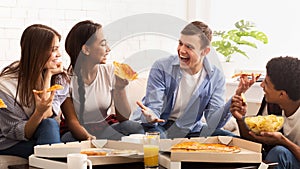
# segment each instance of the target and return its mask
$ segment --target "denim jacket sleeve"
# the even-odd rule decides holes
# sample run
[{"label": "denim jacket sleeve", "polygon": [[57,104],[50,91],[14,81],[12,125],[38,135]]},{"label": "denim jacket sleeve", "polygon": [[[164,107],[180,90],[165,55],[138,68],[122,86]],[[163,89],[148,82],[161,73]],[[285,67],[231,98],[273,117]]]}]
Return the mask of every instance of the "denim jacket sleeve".
[{"label": "denim jacket sleeve", "polygon": [[207,106],[207,108],[204,114],[206,121],[206,125],[204,125],[201,131],[201,133],[208,133],[208,132],[217,128],[220,128],[224,126],[231,116],[231,114],[229,110],[231,101],[230,99],[225,105],[224,103],[225,83],[225,78],[221,73],[220,71],[216,71],[214,77],[215,77],[213,81],[212,82],[213,89],[211,97]]},{"label": "denim jacket sleeve", "polygon": [[[166,97],[165,91],[166,93],[165,73],[163,67],[157,62],[155,62],[152,67],[149,74],[145,98],[143,100],[143,104],[153,111],[153,112],[159,119],[163,110],[164,102],[162,102],[166,99],[165,95]],[[141,118],[142,122],[146,123],[147,122],[144,116],[141,116]]]}]

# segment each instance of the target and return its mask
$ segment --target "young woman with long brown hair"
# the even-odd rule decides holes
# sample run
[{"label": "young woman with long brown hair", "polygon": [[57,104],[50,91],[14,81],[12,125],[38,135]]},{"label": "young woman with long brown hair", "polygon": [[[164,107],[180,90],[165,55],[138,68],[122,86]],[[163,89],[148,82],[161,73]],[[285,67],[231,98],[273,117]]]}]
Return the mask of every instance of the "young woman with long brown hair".
[{"label": "young woman with long brown hair", "polygon": [[[14,155],[26,158],[33,153],[34,146],[38,144],[48,144],[60,142],[59,126],[54,117],[59,113],[61,104],[65,99],[68,92],[68,79],[63,70],[63,66],[60,60],[61,54],[59,48],[59,44],[61,37],[59,33],[53,29],[45,25],[35,24],[26,28],[23,33],[21,39],[21,56],[20,60],[15,62],[4,68],[0,75],[0,97],[8,107],[0,109],[0,154],[5,155]],[[65,89],[49,92],[46,89],[55,84],[63,85]],[[44,90],[40,95],[36,90]]]}]

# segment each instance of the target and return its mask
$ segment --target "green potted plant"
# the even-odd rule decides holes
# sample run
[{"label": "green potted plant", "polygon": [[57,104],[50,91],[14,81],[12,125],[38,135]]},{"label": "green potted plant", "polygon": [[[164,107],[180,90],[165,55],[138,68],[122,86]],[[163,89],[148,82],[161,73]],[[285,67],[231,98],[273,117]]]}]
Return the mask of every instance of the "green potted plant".
[{"label": "green potted plant", "polygon": [[230,62],[233,55],[237,53],[238,53],[248,58],[250,58],[249,57],[245,51],[240,47],[245,46],[256,48],[257,48],[255,41],[259,41],[263,43],[263,44],[267,44],[268,42],[268,38],[266,34],[264,32],[256,30],[256,27],[254,23],[249,21],[241,20],[234,24],[235,28],[231,30],[225,31],[214,31],[213,33],[213,37],[217,39],[212,42],[212,46],[215,47],[216,51],[223,55],[225,58],[225,62]]}]

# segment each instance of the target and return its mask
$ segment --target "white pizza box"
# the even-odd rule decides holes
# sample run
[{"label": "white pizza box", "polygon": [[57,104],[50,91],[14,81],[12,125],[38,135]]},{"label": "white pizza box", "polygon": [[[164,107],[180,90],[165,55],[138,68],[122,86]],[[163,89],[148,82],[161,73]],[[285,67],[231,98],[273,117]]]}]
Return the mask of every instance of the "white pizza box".
[{"label": "white pizza box", "polygon": [[177,162],[171,161],[170,156],[170,154],[168,153],[160,153],[159,156],[159,164],[164,167],[168,169],[181,169],[181,162],[179,161],[180,162],[176,161]]},{"label": "white pizza box", "polygon": [[136,143],[139,144],[143,144],[143,137],[146,135],[142,134],[132,134],[128,136],[123,136],[121,139],[121,141],[126,142]]},{"label": "white pizza box", "polygon": [[29,165],[32,166],[45,169],[65,169],[69,168],[67,166],[67,162],[52,160],[54,159],[50,159],[38,157],[34,156],[36,155],[32,155],[30,156],[29,157]]},{"label": "white pizza box", "polygon": [[142,162],[143,160],[143,145],[141,144],[123,142],[119,141],[109,140],[93,140],[91,141],[72,142],[66,143],[61,143],[49,145],[39,145],[34,147],[34,156],[40,158],[47,158],[53,161],[57,158],[66,158],[67,154],[74,153],[79,153],[82,151],[80,150],[95,148],[95,149],[100,148],[105,148],[121,150],[137,150],[138,154],[134,155],[130,154],[127,155],[125,154],[118,156],[88,156],[88,160],[89,159],[92,161],[93,165],[119,164],[123,163]]},{"label": "white pizza box", "polygon": [[[178,161],[193,162],[208,162],[231,163],[261,163],[262,159],[261,148],[262,148],[261,144],[249,141],[243,139],[226,136],[217,136],[213,137],[203,137],[191,138],[190,140],[194,141],[198,141],[204,143],[221,143],[223,144],[237,146],[241,148],[241,151],[237,153],[229,153],[223,152],[225,153],[215,152],[171,152],[170,160],[174,162]],[[190,139],[184,138],[180,138],[176,139],[162,139],[160,143],[160,151],[165,152],[170,152],[171,146],[178,143],[182,141],[187,141]]]}]

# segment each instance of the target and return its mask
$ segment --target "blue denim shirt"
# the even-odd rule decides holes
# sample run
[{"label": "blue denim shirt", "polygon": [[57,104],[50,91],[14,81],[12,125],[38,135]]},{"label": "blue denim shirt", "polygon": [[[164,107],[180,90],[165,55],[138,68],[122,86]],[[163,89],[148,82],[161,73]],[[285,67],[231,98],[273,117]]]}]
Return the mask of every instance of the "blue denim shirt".
[{"label": "blue denim shirt", "polygon": [[[214,129],[223,127],[231,116],[229,109],[231,101],[230,99],[224,106],[225,78],[222,72],[216,67],[210,64],[206,56],[204,59],[204,68],[207,73],[204,81],[196,86],[197,90],[194,91],[187,106],[181,116],[175,122],[178,127],[188,129],[192,132],[201,132],[205,136],[214,131]],[[177,55],[158,60],[154,63],[150,71],[146,91],[146,95],[143,99],[143,104],[152,110],[157,117],[167,121],[174,107],[175,100],[182,74],[180,68],[179,59]],[[147,124],[146,118],[142,115],[140,107],[133,114],[131,118],[133,120],[140,121]],[[201,117],[205,115],[206,123],[201,123]],[[156,125],[162,125],[165,123],[160,123]]]}]

